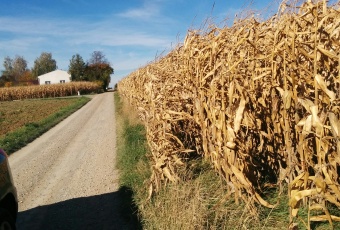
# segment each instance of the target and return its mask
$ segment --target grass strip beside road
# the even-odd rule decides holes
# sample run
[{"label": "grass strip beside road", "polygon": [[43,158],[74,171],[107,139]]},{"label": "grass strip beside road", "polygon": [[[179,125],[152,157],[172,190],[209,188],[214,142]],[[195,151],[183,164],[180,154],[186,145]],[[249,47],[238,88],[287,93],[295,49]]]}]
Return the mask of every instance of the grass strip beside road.
[{"label": "grass strip beside road", "polygon": [[116,130],[117,140],[116,144],[117,148],[117,167],[120,172],[120,190],[124,190],[126,194],[130,194],[122,197],[125,208],[122,210],[130,210],[122,214],[131,220],[135,222],[135,229],[143,229],[140,219],[142,219],[138,210],[143,202],[147,198],[147,193],[145,187],[144,182],[150,177],[151,173],[147,157],[148,150],[146,138],[146,134],[144,126],[139,122],[132,109],[127,106],[127,103],[123,103],[117,91],[114,95],[116,118]]},{"label": "grass strip beside road", "polygon": [[148,150],[145,130],[144,125],[138,122],[138,118],[134,116],[133,110],[123,103],[118,93],[115,93],[115,106],[116,112],[117,134],[117,166],[120,171],[120,185],[122,186],[129,187],[134,193],[138,192],[144,188],[143,182],[150,177],[151,173],[147,157]]},{"label": "grass strip beside road", "polygon": [[0,138],[0,147],[5,150],[9,154],[10,154],[18,150],[26,145],[53,127],[61,121],[86,104],[91,99],[87,97],[80,97],[78,98],[72,98],[56,99],[59,100],[74,100],[74,102],[67,106],[62,108],[58,111],[41,120],[33,121],[28,123],[23,126],[5,134],[4,136]]}]

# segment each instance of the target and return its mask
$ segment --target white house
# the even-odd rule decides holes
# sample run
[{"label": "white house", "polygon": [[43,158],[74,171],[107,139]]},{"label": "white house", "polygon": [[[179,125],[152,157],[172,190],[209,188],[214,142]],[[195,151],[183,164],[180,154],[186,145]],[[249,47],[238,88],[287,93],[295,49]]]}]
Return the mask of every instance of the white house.
[{"label": "white house", "polygon": [[71,75],[66,71],[60,70],[56,70],[51,72],[38,76],[39,84],[42,85],[47,84],[51,84],[66,83],[71,81]]}]

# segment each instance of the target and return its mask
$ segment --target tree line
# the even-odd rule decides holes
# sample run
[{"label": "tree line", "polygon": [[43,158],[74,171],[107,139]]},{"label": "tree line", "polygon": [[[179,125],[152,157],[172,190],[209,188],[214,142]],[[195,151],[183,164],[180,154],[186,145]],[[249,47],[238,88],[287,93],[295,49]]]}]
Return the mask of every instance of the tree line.
[{"label": "tree line", "polygon": [[[0,79],[0,87],[6,87],[22,85],[27,85],[38,84],[38,76],[48,73],[57,69],[57,64],[55,59],[53,59],[52,54],[47,52],[42,52],[40,56],[35,60],[32,69],[28,69],[26,60],[22,56],[16,55],[13,59],[8,56],[4,58],[3,65],[4,69],[1,74]],[[91,55],[90,59],[87,62],[78,54],[73,55],[70,61],[68,72],[71,76],[71,81],[88,81],[101,83],[100,84],[105,91],[110,82],[110,75],[114,73],[114,70],[106,58],[103,52],[99,51],[94,51]]]}]

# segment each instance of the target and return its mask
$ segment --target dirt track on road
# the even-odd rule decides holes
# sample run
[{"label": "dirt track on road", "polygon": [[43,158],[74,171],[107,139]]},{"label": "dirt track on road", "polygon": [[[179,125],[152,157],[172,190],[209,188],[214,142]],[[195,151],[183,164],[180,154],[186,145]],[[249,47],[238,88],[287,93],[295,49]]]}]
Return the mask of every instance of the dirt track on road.
[{"label": "dirt track on road", "polygon": [[118,172],[115,168],[116,150],[114,99],[113,93],[104,93],[93,97],[91,101],[82,108],[27,146],[13,154],[9,158],[13,176],[18,191],[19,211],[17,223],[17,229],[136,229],[132,215],[127,214],[126,210],[122,210],[128,194],[124,189],[118,190]]}]

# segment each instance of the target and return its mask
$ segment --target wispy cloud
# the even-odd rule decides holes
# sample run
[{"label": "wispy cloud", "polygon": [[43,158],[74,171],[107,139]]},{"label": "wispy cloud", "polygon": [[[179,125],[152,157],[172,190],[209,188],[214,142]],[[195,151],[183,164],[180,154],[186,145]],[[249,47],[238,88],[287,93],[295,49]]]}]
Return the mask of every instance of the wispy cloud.
[{"label": "wispy cloud", "polygon": [[132,9],[122,13],[118,14],[118,16],[125,18],[136,19],[134,20],[145,19],[143,20],[148,19],[152,17],[156,14],[157,14],[157,9],[153,9],[147,8],[143,7],[145,8],[136,9]]},{"label": "wispy cloud", "polygon": [[169,38],[160,35],[150,34],[139,31],[129,30],[125,30],[113,29],[108,31],[101,29],[95,29],[85,32],[79,32],[78,34],[74,34],[70,36],[67,42],[78,45],[85,44],[95,44],[105,46],[109,46],[113,47],[118,46],[133,46],[156,47],[163,48],[169,46],[171,42]]},{"label": "wispy cloud", "polygon": [[8,40],[1,40],[0,38],[0,49],[5,51],[11,49],[11,47],[17,47],[15,48],[19,51],[24,51],[30,49],[28,48],[35,44],[36,45],[40,44],[46,40],[42,37],[25,37],[23,38],[19,38]]},{"label": "wispy cloud", "polygon": [[[19,41],[21,37],[26,41],[26,35],[38,35],[42,38],[44,37],[50,39],[57,39],[64,38],[59,42],[64,42],[70,44],[95,44],[108,46],[134,45],[138,46],[163,47],[170,43],[170,39],[169,39],[163,35],[154,33],[148,33],[141,28],[139,30],[135,27],[128,28],[125,26],[113,23],[114,19],[107,20],[102,22],[73,21],[71,22],[66,20],[56,19],[45,19],[41,20],[25,18],[20,19],[7,17],[0,17],[0,29],[0,33],[11,34],[21,34],[25,36],[21,36],[17,36],[16,40]],[[28,46],[31,43],[27,43]]]},{"label": "wispy cloud", "polygon": [[126,18],[136,20],[148,20],[159,16],[161,9],[162,3],[165,1],[159,0],[147,0],[145,1],[144,1],[142,6],[138,8],[133,8],[121,13],[117,14],[117,16],[124,18]]},{"label": "wispy cloud", "polygon": [[27,18],[11,17],[0,17],[0,32],[8,33],[25,34],[38,34],[42,35],[43,34],[48,35],[61,36],[66,35],[73,31],[73,28],[76,28],[76,23],[67,21],[66,20],[47,18],[33,18],[25,17]]}]

